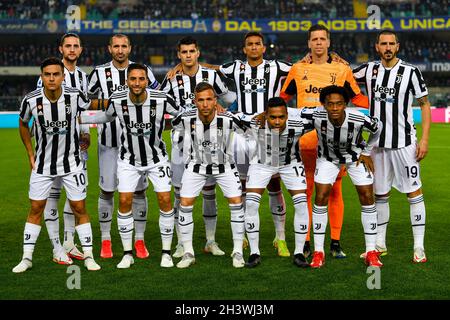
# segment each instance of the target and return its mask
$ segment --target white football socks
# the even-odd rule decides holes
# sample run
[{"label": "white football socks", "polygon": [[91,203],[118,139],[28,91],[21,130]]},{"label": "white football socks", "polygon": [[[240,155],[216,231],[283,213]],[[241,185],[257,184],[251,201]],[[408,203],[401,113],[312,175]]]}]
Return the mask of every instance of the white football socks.
[{"label": "white football socks", "polygon": [[259,244],[259,232],[260,226],[259,209],[261,197],[258,193],[253,193],[251,192],[247,194],[246,201],[245,224],[246,233],[247,235],[250,247],[250,254],[256,254],[260,255]]}]

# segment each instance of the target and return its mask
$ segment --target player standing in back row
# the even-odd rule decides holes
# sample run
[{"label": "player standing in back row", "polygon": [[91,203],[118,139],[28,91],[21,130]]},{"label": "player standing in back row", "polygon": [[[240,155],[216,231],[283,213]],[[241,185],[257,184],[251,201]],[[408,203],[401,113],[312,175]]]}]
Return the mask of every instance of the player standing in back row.
[{"label": "player standing in back row", "polygon": [[[111,122],[98,126],[98,145],[99,179],[100,192],[98,204],[98,210],[102,241],[100,257],[105,258],[112,258],[113,254],[112,250],[110,230],[114,207],[114,193],[117,188],[117,159],[119,150],[121,129],[117,118]],[[126,77],[127,66],[132,63],[128,58],[131,51],[131,44],[128,36],[121,34],[111,36],[108,48],[112,57],[112,61],[96,67],[89,76],[88,94],[96,95],[98,99],[92,101],[92,108],[101,109],[105,107],[104,103],[113,93],[127,90]],[[147,218],[147,200],[145,191],[149,182],[144,178],[138,184],[133,201],[133,215],[136,227],[135,240],[136,254],[138,258],[147,258],[149,254],[144,241],[144,236]],[[159,84],[148,67],[149,88],[154,89],[158,88]]]},{"label": "player standing in back row", "polygon": [[[310,50],[308,57],[293,65],[283,86],[281,95],[286,101],[297,95],[297,108],[321,106],[319,95],[322,88],[331,85],[344,86],[349,92],[352,103],[360,107],[368,108],[367,97],[362,95],[350,68],[347,64],[336,61],[328,51],[330,44],[330,32],[324,25],[314,25],[308,31],[308,46]],[[334,183],[330,196],[329,211],[331,240],[330,253],[336,258],[345,258],[346,256],[341,247],[340,238],[343,221],[344,209],[342,194],[342,177],[345,172],[344,167]],[[313,131],[302,136],[300,140],[300,147],[302,159],[305,169],[308,187],[307,191],[309,212],[312,218],[312,197],[314,189],[314,176],[317,154],[318,138],[316,132]],[[310,253],[309,233],[305,244],[304,253],[307,258]]]},{"label": "player standing in back row", "polygon": [[[170,79],[167,77],[163,82],[161,86],[161,90],[173,96],[177,104],[184,109],[188,110],[196,107],[193,101],[195,95],[194,90],[197,83],[204,82],[210,83],[213,87],[218,97],[223,99],[225,103],[230,104],[235,101],[236,95],[227,88],[218,75],[217,71],[203,67],[198,62],[200,53],[196,39],[189,36],[179,40],[177,47],[177,55],[181,62],[181,69],[175,76]],[[219,256],[225,254],[219,247],[215,239],[217,219],[217,212],[215,186],[216,186],[215,180],[211,178],[206,182],[202,191],[203,197],[203,217],[205,225],[206,241],[204,252]],[[184,137],[179,135],[175,129],[172,134],[172,150],[171,157],[172,183],[174,187],[175,201],[174,205],[175,215],[175,224],[177,232],[178,242],[175,253],[172,255],[176,258],[181,258],[184,254],[178,223],[178,216],[180,204],[180,195],[181,181],[185,166],[182,160],[182,146]]]},{"label": "player standing in back row", "polygon": [[[410,216],[414,240],[414,246],[413,263],[423,263],[427,261],[424,248],[424,241],[426,214],[420,179],[420,167],[419,162],[427,155],[431,118],[431,113],[427,87],[420,71],[417,67],[407,63],[398,58],[399,44],[397,35],[392,31],[384,30],[378,34],[375,46],[381,60],[367,63],[353,70],[356,79],[365,84],[370,99],[370,115],[378,118],[384,125],[377,147],[373,149],[372,156],[375,165],[374,184],[378,222],[377,249],[381,255],[387,254],[386,239],[386,231],[390,216],[389,203],[390,190],[393,186],[401,192],[406,194],[410,205]],[[417,141],[412,108],[413,97],[417,99],[421,108],[422,124],[422,138]]]},{"label": "player standing in back row", "polygon": [[[74,242],[75,224],[75,217],[70,206],[69,201],[66,196],[66,199],[63,211],[64,227],[64,241],[61,248],[59,237],[59,222],[58,203],[61,195],[62,179],[55,179],[48,199],[44,211],[44,219],[49,236],[53,246],[54,254],[54,261],[60,264],[66,264],[67,260],[63,251],[63,249],[70,258],[84,260],[83,253],[79,251]],[[82,69],[77,66],[77,62],[83,50],[79,36],[73,33],[66,33],[61,38],[59,50],[63,57],[62,61],[64,65],[64,74],[65,78],[63,84],[68,87],[80,89],[87,97],[87,75]],[[88,125],[80,125],[80,152],[84,173],[86,177],[86,186],[88,185],[87,166],[87,149],[90,144],[90,130]],[[37,87],[42,88],[42,80],[39,76]]]},{"label": "player standing in back row", "polygon": [[171,173],[169,161],[162,135],[164,128],[166,113],[177,117],[179,108],[172,97],[163,92],[149,89],[148,82],[147,67],[141,64],[132,63],[127,70],[127,83],[128,87],[125,91],[113,93],[108,102],[107,111],[91,115],[82,114],[81,118],[83,123],[106,123],[118,117],[122,128],[120,153],[117,162],[117,169],[119,200],[119,209],[117,217],[118,227],[124,250],[124,255],[117,268],[122,269],[129,268],[134,262],[132,250],[132,239],[134,228],[134,221],[131,209],[134,193],[140,180],[148,178],[152,182],[157,198],[160,211],[159,224],[162,243],[162,250],[161,267],[172,267],[173,263],[170,254],[174,222],[174,212],[170,201],[171,181]]}]

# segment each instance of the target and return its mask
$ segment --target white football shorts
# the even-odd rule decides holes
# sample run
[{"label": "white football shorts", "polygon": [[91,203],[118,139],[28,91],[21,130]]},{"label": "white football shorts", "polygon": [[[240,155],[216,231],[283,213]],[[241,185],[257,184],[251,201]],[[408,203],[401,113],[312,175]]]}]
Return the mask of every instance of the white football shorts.
[{"label": "white football shorts", "polygon": [[32,200],[44,200],[48,198],[53,184],[56,179],[60,179],[61,181],[62,187],[64,187],[68,199],[74,201],[79,201],[84,200],[86,196],[87,178],[83,169],[81,169],[65,175],[59,176],[54,176],[37,174],[34,170],[31,173],[29,187],[29,198]]},{"label": "white football shorts", "polygon": [[118,185],[118,192],[131,192],[140,191],[138,188],[140,181],[149,179],[153,185],[154,192],[171,192],[171,170],[169,161],[164,161],[144,167],[138,167],[131,165],[125,161],[119,159],[117,167]]},{"label": "white football shorts", "polygon": [[[314,179],[315,182],[322,184],[334,184],[340,171],[342,165],[338,165],[326,160],[322,158],[318,158],[316,162],[316,169]],[[352,182],[355,186],[360,186],[369,185],[373,184],[373,174],[368,171],[363,163],[360,163],[357,167],[355,162],[344,165],[347,169],[348,174],[351,178]]]},{"label": "white football shorts", "polygon": [[298,162],[292,162],[291,164],[278,167],[274,167],[262,164],[251,164],[249,168],[246,186],[247,189],[254,188],[261,189],[265,189],[269,183],[272,177],[279,174],[284,184],[288,190],[306,190],[307,188],[305,172],[303,164]]},{"label": "white football shorts", "polygon": [[225,172],[220,174],[206,175],[193,172],[188,167],[184,172],[181,185],[180,196],[187,198],[194,198],[198,196],[203,188],[207,180],[212,176],[221,189],[223,193],[226,198],[240,197],[242,194],[242,187],[238,172],[236,168],[232,169],[225,170]]},{"label": "white football shorts", "polygon": [[410,193],[418,190],[422,185],[420,174],[420,165],[416,160],[416,144],[412,144],[406,147],[398,149],[373,148],[371,156],[373,160],[375,169],[374,178],[374,188],[375,194],[380,195],[386,194],[391,190],[392,186],[400,192],[403,193]]},{"label": "white football shorts", "polygon": [[[98,151],[99,173],[99,187],[103,190],[107,192],[113,192],[117,190],[117,184],[118,186],[117,166],[119,154],[119,148],[109,147],[103,146],[105,145],[98,144]],[[144,176],[139,182],[136,188],[136,191],[146,190],[148,186],[148,181]]]}]

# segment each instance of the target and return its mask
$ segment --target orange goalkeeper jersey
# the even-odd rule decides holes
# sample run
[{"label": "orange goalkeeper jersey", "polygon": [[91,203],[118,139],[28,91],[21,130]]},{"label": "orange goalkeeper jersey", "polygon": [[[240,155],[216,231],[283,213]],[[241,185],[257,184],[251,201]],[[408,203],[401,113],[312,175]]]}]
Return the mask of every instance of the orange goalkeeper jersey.
[{"label": "orange goalkeeper jersey", "polygon": [[351,69],[346,63],[332,61],[331,56],[325,64],[317,64],[306,62],[298,62],[292,66],[281,91],[281,96],[287,100],[286,95],[290,96],[297,95],[297,108],[308,107],[314,107],[322,105],[319,100],[320,90],[325,87],[331,85],[336,85],[345,87],[348,91],[352,102],[359,107],[368,108],[368,98],[362,95],[358,85],[354,77]]}]

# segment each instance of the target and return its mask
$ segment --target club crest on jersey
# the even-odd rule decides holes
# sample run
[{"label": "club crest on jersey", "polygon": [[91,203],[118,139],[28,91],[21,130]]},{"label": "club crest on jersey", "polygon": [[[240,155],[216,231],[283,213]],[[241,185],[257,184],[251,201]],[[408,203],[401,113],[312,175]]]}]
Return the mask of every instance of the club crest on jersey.
[{"label": "club crest on jersey", "polygon": [[331,79],[331,84],[335,84],[336,80],[336,78],[337,74],[335,73],[330,73]]},{"label": "club crest on jersey", "polygon": [[269,73],[270,71],[270,65],[269,64],[265,64],[264,69],[264,73]]},{"label": "club crest on jersey", "polygon": [[156,115],[156,108],[154,107],[153,106],[150,110],[150,115],[151,117],[155,117]]},{"label": "club crest on jersey", "polygon": [[66,110],[66,114],[71,114],[71,106],[68,104],[66,104],[65,107]]},{"label": "club crest on jersey", "polygon": [[352,139],[354,135],[353,132],[348,132],[347,137],[348,140]]},{"label": "club crest on jersey", "polygon": [[219,136],[223,136],[223,132],[222,128],[218,128],[217,131],[217,135]]},{"label": "club crest on jersey", "polygon": [[294,138],[292,137],[288,137],[287,141],[288,141],[289,144],[293,144],[294,140]]},{"label": "club crest on jersey", "polygon": [[398,84],[401,83],[403,75],[401,74],[397,74],[396,77],[396,81],[394,81]]}]

